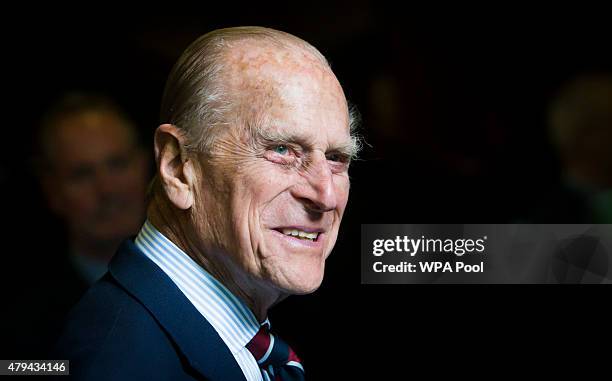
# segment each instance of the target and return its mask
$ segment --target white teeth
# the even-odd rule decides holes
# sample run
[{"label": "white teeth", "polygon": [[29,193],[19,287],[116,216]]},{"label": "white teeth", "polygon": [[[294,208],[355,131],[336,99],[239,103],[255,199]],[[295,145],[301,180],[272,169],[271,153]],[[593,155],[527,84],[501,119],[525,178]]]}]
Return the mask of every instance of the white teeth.
[{"label": "white teeth", "polygon": [[314,232],[313,233],[309,233],[295,229],[283,229],[282,232],[284,234],[290,236],[298,237],[302,239],[316,240],[317,236],[318,238],[318,233]]},{"label": "white teeth", "polygon": [[300,237],[305,237],[303,238],[311,239],[313,240],[317,238],[318,233],[312,233],[300,232]]}]

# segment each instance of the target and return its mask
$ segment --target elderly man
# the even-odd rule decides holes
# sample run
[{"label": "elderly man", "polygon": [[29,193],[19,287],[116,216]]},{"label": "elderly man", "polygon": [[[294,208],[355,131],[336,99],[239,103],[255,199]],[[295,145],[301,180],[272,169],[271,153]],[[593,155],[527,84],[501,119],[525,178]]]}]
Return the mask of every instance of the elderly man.
[{"label": "elderly man", "polygon": [[71,372],[83,379],[122,379],[303,380],[305,371],[296,354],[280,338],[271,333],[266,311],[289,295],[312,293],[322,282],[325,261],[334,246],[349,192],[348,166],[359,145],[352,133],[353,120],[341,87],[323,56],[312,46],[292,35],[258,26],[217,30],[200,37],[184,52],[170,74],[162,103],[162,124],[155,133],[156,176],[149,195],[148,219],[134,241],[125,242],[111,262],[108,274],[90,290],[71,315],[56,357],[71,359]]}]

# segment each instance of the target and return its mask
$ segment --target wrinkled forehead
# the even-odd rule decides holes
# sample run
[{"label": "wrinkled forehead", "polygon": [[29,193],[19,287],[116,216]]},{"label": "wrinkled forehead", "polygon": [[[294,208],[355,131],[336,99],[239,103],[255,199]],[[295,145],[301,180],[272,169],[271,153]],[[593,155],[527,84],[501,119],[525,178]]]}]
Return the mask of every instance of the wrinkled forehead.
[{"label": "wrinkled forehead", "polygon": [[349,124],[347,103],[342,88],[330,68],[310,52],[298,48],[292,49],[273,46],[254,46],[235,46],[228,54],[228,63],[227,82],[230,86],[230,90],[236,97],[238,107],[237,112],[248,119],[261,121],[264,128],[295,128],[299,126],[303,128],[314,127],[320,132],[322,128],[333,135],[335,139],[349,139]]},{"label": "wrinkled forehead", "polygon": [[307,50],[305,47],[300,47],[290,43],[284,44],[264,41],[245,40],[234,42],[225,52],[225,60],[232,68],[235,74],[241,74],[241,79],[253,79],[260,78],[267,75],[272,79],[279,73],[279,69],[284,69],[295,73],[310,74],[321,74],[325,73],[333,75],[327,64],[322,61],[323,58],[316,55],[314,51]]}]

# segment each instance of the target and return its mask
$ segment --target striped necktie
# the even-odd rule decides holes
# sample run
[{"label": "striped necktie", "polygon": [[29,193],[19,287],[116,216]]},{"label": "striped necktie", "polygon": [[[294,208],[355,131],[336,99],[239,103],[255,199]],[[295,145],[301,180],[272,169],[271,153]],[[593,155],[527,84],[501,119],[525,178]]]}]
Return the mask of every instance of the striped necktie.
[{"label": "striped necktie", "polygon": [[266,320],[252,340],[248,343],[246,347],[254,356],[261,370],[264,381],[304,381],[304,369],[299,359],[292,349],[283,341],[269,331],[269,324]]}]

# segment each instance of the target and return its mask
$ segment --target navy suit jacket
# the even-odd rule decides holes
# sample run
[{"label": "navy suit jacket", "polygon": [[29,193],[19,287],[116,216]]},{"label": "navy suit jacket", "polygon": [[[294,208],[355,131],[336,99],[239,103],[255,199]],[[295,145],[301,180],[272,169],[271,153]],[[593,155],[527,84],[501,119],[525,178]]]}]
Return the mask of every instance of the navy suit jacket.
[{"label": "navy suit jacket", "polygon": [[70,359],[70,373],[75,380],[221,380],[226,381],[245,380],[243,373],[228,348],[214,329],[163,271],[138,250],[133,241],[129,240],[122,244],[109,266],[108,273],[89,290],[70,313],[64,331],[57,344],[55,359]]}]

